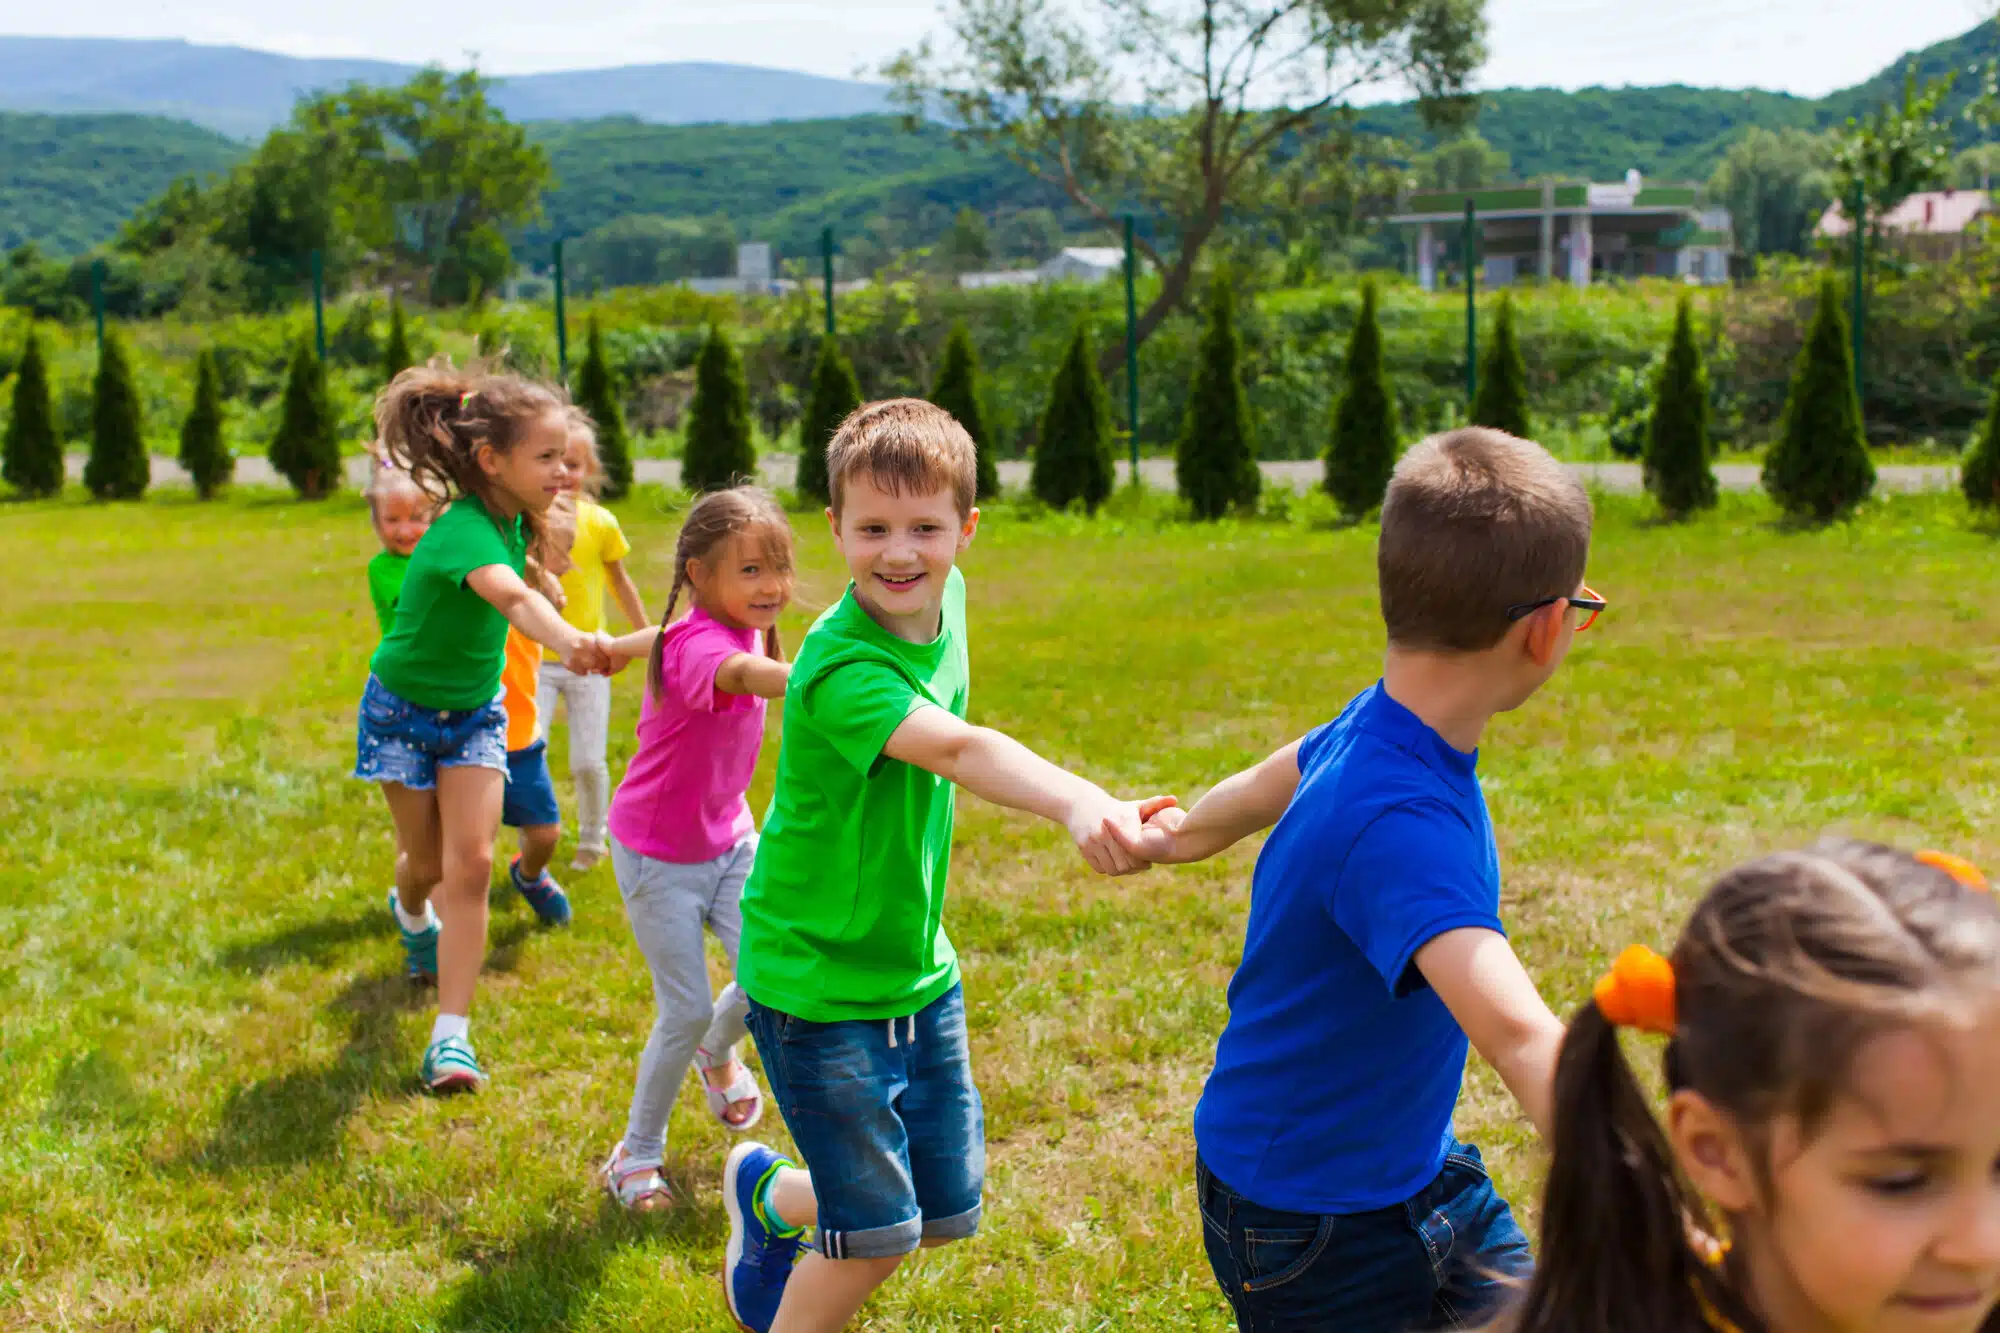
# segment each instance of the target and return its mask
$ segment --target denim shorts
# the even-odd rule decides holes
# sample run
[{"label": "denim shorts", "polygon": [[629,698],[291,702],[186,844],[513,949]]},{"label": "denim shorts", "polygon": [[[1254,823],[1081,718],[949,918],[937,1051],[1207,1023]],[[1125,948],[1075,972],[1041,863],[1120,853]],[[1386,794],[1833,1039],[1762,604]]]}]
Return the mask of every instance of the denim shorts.
[{"label": "denim shorts", "polygon": [[981,1214],[985,1156],[983,1107],[971,1074],[962,990],[957,986],[913,1016],[816,1024],[750,1001],[747,1019],[774,1099],[812,1176],[818,1204],[817,1250],[831,1259],[883,1258],[914,1252],[922,1241],[962,1240],[976,1233]]},{"label": "denim shorts", "polygon": [[414,790],[434,789],[439,767],[484,767],[507,773],[506,716],[500,697],[479,708],[468,710],[425,710],[393,693],[371,674],[363,693],[358,713],[356,778],[372,782],[393,782]]},{"label": "denim shorts", "polygon": [[546,740],[537,740],[523,749],[508,751],[506,757],[507,775],[503,795],[502,824],[507,827],[519,828],[560,824],[560,812],[546,757]]},{"label": "denim shorts", "polygon": [[1413,1198],[1389,1207],[1355,1214],[1310,1215],[1265,1208],[1233,1192],[1197,1158],[1197,1191],[1203,1238],[1212,1270],[1235,1314],[1239,1333],[1397,1333],[1482,1326],[1500,1311],[1534,1271],[1529,1244],[1505,1200],[1494,1189],[1477,1148],[1455,1141],[1438,1176]]}]

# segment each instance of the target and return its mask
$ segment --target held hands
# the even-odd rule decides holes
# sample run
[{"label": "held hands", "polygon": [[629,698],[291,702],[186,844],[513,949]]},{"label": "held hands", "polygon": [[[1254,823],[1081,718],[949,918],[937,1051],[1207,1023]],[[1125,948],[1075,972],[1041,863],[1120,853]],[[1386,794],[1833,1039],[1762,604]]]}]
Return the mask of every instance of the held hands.
[{"label": "held hands", "polygon": [[1177,811],[1176,797],[1163,795],[1136,802],[1116,800],[1099,791],[1091,798],[1078,802],[1065,821],[1083,857],[1092,869],[1107,875],[1127,875],[1148,869],[1152,859],[1136,850],[1146,845],[1146,825],[1165,811]]},{"label": "held hands", "polygon": [[564,667],[576,675],[596,674],[609,675],[623,665],[614,655],[612,640],[602,632],[580,635],[564,655]]},{"label": "held hands", "polygon": [[1154,806],[1135,836],[1124,826],[1107,823],[1106,830],[1120,845],[1127,854],[1148,864],[1170,863],[1182,859],[1178,853],[1176,834],[1189,813],[1173,804]]}]

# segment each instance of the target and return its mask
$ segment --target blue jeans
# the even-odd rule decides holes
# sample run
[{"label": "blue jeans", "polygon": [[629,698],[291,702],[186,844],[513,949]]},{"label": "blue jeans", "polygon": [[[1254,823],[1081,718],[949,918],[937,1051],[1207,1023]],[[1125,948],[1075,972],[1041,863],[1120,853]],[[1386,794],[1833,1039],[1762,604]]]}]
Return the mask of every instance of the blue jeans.
[{"label": "blue jeans", "polygon": [[1240,1333],[1395,1333],[1476,1326],[1493,1317],[1534,1270],[1528,1241],[1489,1179],[1476,1147],[1455,1143],[1439,1175],[1412,1199],[1390,1207],[1354,1214],[1310,1215],[1267,1209],[1233,1192],[1197,1158],[1197,1185],[1204,1243],[1215,1276],[1234,1311]]},{"label": "blue jeans", "polygon": [[416,791],[434,789],[438,769],[446,767],[484,767],[507,773],[506,714],[499,698],[472,710],[431,710],[398,696],[370,674],[358,709],[356,778],[376,783],[394,782]]},{"label": "blue jeans", "polygon": [[961,986],[955,986],[913,1016],[814,1023],[750,1001],[747,1018],[772,1094],[812,1177],[818,1206],[816,1249],[832,1259],[881,1258],[911,1253],[925,1240],[959,1240],[975,1234],[980,1220],[985,1162],[983,1107],[972,1079]]}]

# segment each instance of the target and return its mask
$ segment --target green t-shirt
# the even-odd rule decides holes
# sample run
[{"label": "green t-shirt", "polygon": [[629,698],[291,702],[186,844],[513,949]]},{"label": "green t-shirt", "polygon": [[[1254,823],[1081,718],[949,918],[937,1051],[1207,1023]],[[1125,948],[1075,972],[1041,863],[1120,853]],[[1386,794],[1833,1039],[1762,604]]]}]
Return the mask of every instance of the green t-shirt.
[{"label": "green t-shirt", "polygon": [[520,574],[525,573],[525,533],[518,515],[502,530],[479,499],[467,496],[452,503],[426,530],[410,558],[392,627],[373,656],[372,671],[391,692],[425,709],[468,710],[484,706],[499,694],[508,622],[500,612],[465,584],[470,571],[503,564]]},{"label": "green t-shirt", "polygon": [[742,929],[737,968],[739,985],[760,1004],[814,1022],[901,1017],[917,1012],[944,994],[959,978],[958,960],[941,923],[954,818],[954,786],[942,777],[882,755],[887,739],[913,710],[929,703],[965,717],[969,692],[964,581],[955,569],[947,580],[940,636],[930,644],[910,644],[881,629],[856,602],[853,588],[819,619],[800,645],[786,693],[776,784],[753,869],[741,899]]},{"label": "green t-shirt", "polygon": [[398,599],[412,558],[385,550],[372,557],[368,567],[369,590],[381,632],[385,637],[393,626]]}]

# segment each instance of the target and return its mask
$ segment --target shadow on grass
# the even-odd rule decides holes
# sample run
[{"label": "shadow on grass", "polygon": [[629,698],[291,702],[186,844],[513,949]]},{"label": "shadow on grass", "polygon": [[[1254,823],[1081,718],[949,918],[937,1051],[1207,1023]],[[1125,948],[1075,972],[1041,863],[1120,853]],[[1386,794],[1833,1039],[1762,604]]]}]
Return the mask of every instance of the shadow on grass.
[{"label": "shadow on grass", "polygon": [[235,946],[221,953],[217,963],[228,969],[262,972],[295,962],[321,963],[359,939],[391,940],[394,936],[386,906],[340,918],[323,918],[290,927],[264,939]]}]

